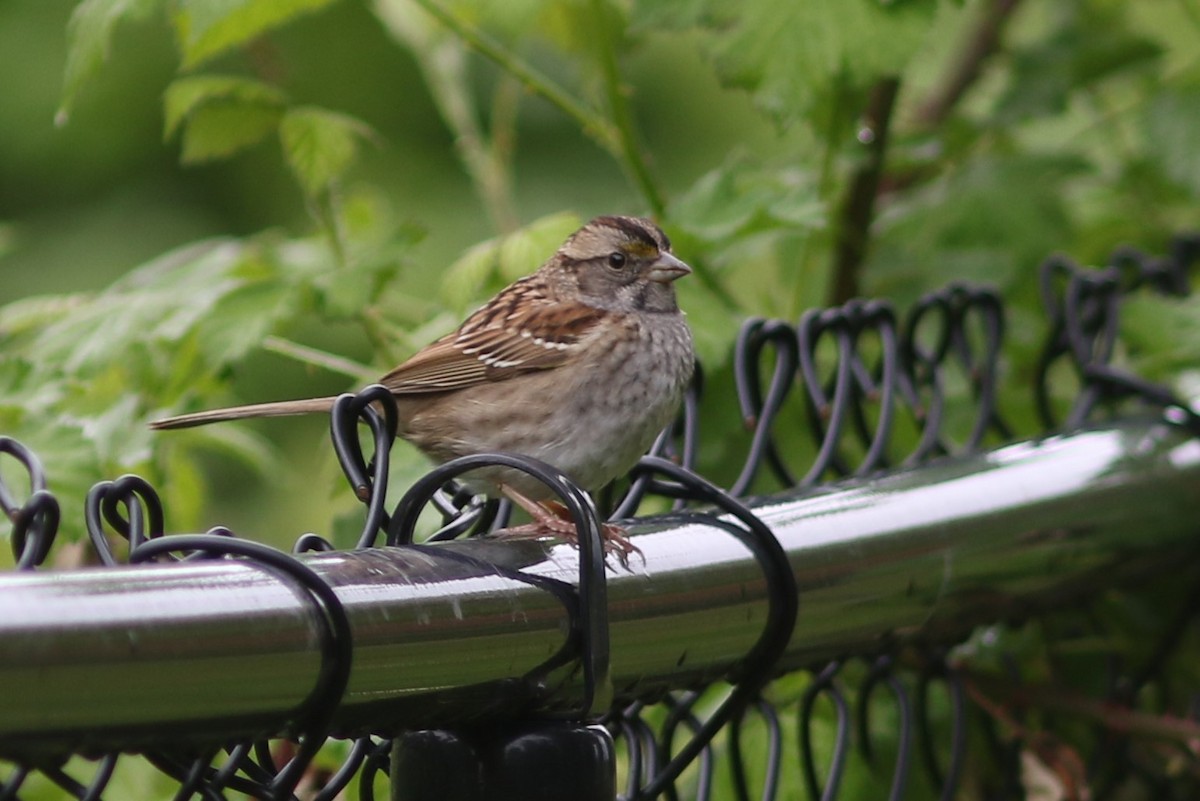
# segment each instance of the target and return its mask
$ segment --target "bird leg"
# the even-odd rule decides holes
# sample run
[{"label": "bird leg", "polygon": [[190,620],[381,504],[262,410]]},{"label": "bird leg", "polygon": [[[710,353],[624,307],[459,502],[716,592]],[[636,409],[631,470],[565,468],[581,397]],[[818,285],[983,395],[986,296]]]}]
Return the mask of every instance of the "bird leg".
[{"label": "bird leg", "polygon": [[[501,485],[501,492],[524,510],[533,518],[533,523],[507,528],[498,533],[499,537],[513,539],[534,539],[550,534],[565,540],[578,547],[578,534],[576,526],[565,505],[557,501],[536,502],[508,485]],[[626,535],[625,529],[612,523],[601,523],[601,540],[606,554],[614,554],[627,570],[629,554],[636,553],[644,558],[640,549],[632,543]]]}]

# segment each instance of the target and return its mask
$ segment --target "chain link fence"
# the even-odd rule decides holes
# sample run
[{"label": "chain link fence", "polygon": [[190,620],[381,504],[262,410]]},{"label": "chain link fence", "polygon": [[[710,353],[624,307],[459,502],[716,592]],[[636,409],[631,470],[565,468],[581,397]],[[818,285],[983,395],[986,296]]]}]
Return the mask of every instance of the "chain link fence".
[{"label": "chain link fence", "polygon": [[[340,397],[330,417],[334,451],[365,513],[357,550],[337,553],[325,539],[306,533],[290,555],[218,530],[167,536],[156,490],[134,475],[96,484],[86,500],[86,528],[100,568],[45,572],[61,512],[39,459],[14,439],[0,438],[0,450],[28,474],[28,492],[0,482],[17,570],[0,578],[0,799],[116,797],[122,770],[161,778],[146,797],[366,799],[589,798],[1017,798],[1043,783],[1065,798],[1106,797],[1135,785],[1145,798],[1190,798],[1200,791],[1198,686],[1168,681],[1166,666],[1195,625],[1196,498],[1200,498],[1200,417],[1186,401],[1120,366],[1120,304],[1133,291],[1184,296],[1200,237],[1180,237],[1165,258],[1122,249],[1100,270],[1052,257],[1040,272],[1048,332],[1033,378],[1032,394],[1046,431],[1037,440],[1017,439],[997,400],[1005,338],[1005,305],[991,289],[958,284],[924,297],[903,315],[881,300],[807,312],[799,321],[749,320],[735,345],[735,388],[693,386],[680,417],[626,479],[594,501],[546,465],[511,455],[474,456],[434,468],[393,505],[386,496],[396,416],[382,387]],[[1076,610],[1064,640],[1104,628],[1089,610],[1113,585],[1160,581],[1174,608],[1143,628],[1150,647],[1101,649],[1095,686],[1055,692],[1010,661],[980,669],[991,642],[1046,611]],[[556,492],[580,530],[580,544],[493,539],[511,512],[506,503],[471,497],[454,480],[469,469],[499,462],[533,474]],[[748,429],[747,456],[728,488],[695,473],[704,393],[735,391]],[[606,563],[599,531],[603,519],[624,520],[641,551],[626,565]],[[801,464],[774,425],[798,397],[816,457]],[[1079,388],[1065,410],[1050,391],[1065,368]],[[421,515],[439,520],[435,533],[414,544]],[[970,405],[952,402],[954,381],[967,386]]]}]

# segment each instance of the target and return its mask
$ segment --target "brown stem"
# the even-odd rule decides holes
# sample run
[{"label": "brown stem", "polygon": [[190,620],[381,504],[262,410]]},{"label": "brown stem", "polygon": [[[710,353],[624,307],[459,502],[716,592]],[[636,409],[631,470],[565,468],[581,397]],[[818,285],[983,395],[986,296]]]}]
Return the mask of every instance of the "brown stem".
[{"label": "brown stem", "polygon": [[860,294],[859,274],[865,253],[885,158],[890,121],[899,87],[898,77],[890,76],[881,79],[872,87],[858,138],[868,148],[866,157],[855,173],[848,193],[839,214],[834,274],[830,299],[831,305],[839,305]]},{"label": "brown stem", "polygon": [[975,702],[1021,737],[1029,735],[1005,710],[1010,707],[1039,708],[1064,712],[1096,722],[1113,732],[1178,742],[1194,753],[1200,746],[1200,724],[1184,718],[1146,713],[1106,701],[1092,698],[1065,687],[1054,685],[1021,685],[982,673],[972,672],[966,675],[966,689]]},{"label": "brown stem", "polygon": [[996,50],[1005,24],[1017,5],[1018,0],[988,0],[974,26],[969,30],[961,48],[946,74],[931,93],[919,106],[916,112],[916,120],[919,126],[932,128],[940,124],[979,76],[983,61]]}]

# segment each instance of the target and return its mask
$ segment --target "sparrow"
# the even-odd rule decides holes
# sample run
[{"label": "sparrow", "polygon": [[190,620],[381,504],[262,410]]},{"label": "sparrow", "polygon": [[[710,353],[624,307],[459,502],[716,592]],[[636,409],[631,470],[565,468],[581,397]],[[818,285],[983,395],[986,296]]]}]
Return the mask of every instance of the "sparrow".
[{"label": "sparrow", "polygon": [[[470,453],[507,452],[535,458],[554,466],[584,490],[594,492],[628,471],[674,418],[693,373],[695,356],[691,331],[677,303],[673,282],[692,270],[672,253],[669,238],[648,218],[601,215],[574,232],[536,272],[511,284],[471,315],[455,331],[431,343],[379,379],[396,399],[400,422],[398,434],[438,464]],[[513,536],[552,534],[577,543],[575,528],[543,482],[510,467],[476,469],[462,478],[473,491],[495,497],[503,494],[531,515],[533,525],[508,530]],[[172,429],[247,418],[329,412],[335,399],[326,397],[246,405],[181,415],[151,422],[152,429]],[[606,552],[617,554],[623,564],[636,548],[615,524],[603,525]]]}]

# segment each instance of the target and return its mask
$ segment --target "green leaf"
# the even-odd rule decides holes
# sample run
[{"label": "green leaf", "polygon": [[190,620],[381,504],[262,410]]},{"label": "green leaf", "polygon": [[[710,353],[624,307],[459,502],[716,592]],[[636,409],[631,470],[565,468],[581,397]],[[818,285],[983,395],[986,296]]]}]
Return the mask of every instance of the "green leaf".
[{"label": "green leaf", "polygon": [[221,301],[220,314],[200,321],[194,326],[203,357],[210,363],[223,364],[235,362],[254,350],[272,330],[279,319],[290,316],[296,307],[297,297],[292,287],[277,281],[259,281],[246,284],[224,295]]},{"label": "green leaf", "polygon": [[693,337],[697,356],[707,370],[716,370],[730,359],[731,352],[730,343],[735,339],[742,319],[708,289],[690,276],[685,280],[677,282],[677,291],[680,308],[687,314]]},{"label": "green leaf", "polygon": [[470,248],[445,271],[441,295],[452,308],[460,308],[516,279],[537,269],[581,223],[579,216],[569,212],[561,212],[541,218],[508,235],[486,240]]},{"label": "green leaf", "polygon": [[87,303],[88,297],[83,294],[36,296],[15,301],[0,308],[0,340],[9,340],[23,334],[36,333],[43,327],[71,313],[73,309]]},{"label": "green leaf", "polygon": [[227,50],[244,44],[269,30],[283,25],[300,15],[313,12],[331,4],[334,0],[181,0],[173,20],[183,56],[182,68],[190,68]]},{"label": "green leaf", "polygon": [[1122,306],[1122,337],[1135,361],[1138,373],[1152,380],[1170,379],[1200,363],[1200,305],[1193,300],[1179,300],[1141,294],[1130,297]]},{"label": "green leaf", "polygon": [[286,103],[286,96],[275,87],[253,80],[235,76],[213,75],[185,77],[174,81],[167,89],[164,96],[164,138],[169,139],[190,116],[207,104],[222,101],[227,104],[281,109]]},{"label": "green leaf", "polygon": [[726,242],[734,237],[780,228],[813,228],[824,224],[825,211],[812,176],[800,170],[750,164],[747,158],[736,156],[725,165],[702,176],[691,188],[672,203],[669,217],[691,235],[708,242]]},{"label": "green leaf", "polygon": [[1158,45],[1131,31],[1124,7],[1118,4],[1101,10],[1094,7],[1065,15],[1051,35],[1013,53],[1013,66],[1008,90],[997,105],[994,122],[1002,127],[1023,119],[1064,112],[1075,91],[1103,82],[1115,75],[1146,68],[1158,62],[1162,51]]},{"label": "green leaf", "polygon": [[508,283],[533,272],[552,256],[570,234],[574,233],[583,223],[574,212],[559,212],[538,219],[504,237],[500,243],[498,268],[500,278]]},{"label": "green leaf", "polygon": [[283,93],[273,87],[253,80],[232,76],[211,75],[183,78],[172,83],[165,93],[164,136],[168,138],[182,127],[182,160],[186,163],[195,163],[229,156],[266,138],[278,127],[287,100]]},{"label": "green leaf", "polygon": [[229,105],[221,103],[206,105],[195,111],[188,119],[183,135],[182,162],[195,163],[227,157],[266,138],[277,128],[282,113],[279,109],[259,106]]},{"label": "green leaf", "polygon": [[67,54],[64,72],[64,85],[57,121],[60,125],[65,122],[76,97],[84,82],[96,73],[108,56],[114,29],[118,23],[124,20],[143,20],[160,4],[161,0],[84,0],[74,10],[67,25]]},{"label": "green leaf", "polygon": [[1143,122],[1148,154],[1166,177],[1194,196],[1200,195],[1200,151],[1197,134],[1200,129],[1200,87],[1193,87],[1165,89],[1154,96],[1144,109]]},{"label": "green leaf", "polygon": [[286,159],[293,173],[308,196],[314,197],[325,191],[342,176],[355,158],[359,139],[374,139],[374,133],[366,124],[355,118],[316,107],[298,107],[288,111],[280,125],[280,134]]},{"label": "green leaf", "polygon": [[867,261],[868,292],[891,297],[902,304],[913,301],[922,289],[957,280],[984,282],[1014,292],[1030,289],[1029,273],[1041,260],[1070,240],[1071,220],[1062,189],[1072,178],[1086,174],[1087,162],[1074,156],[993,154],[974,158],[936,182],[894,204],[877,222],[879,232]]},{"label": "green leaf", "polygon": [[248,426],[212,426],[187,431],[176,436],[185,436],[194,444],[206,450],[221,454],[258,472],[270,474],[277,474],[287,468],[271,441]]},{"label": "green leaf", "polygon": [[[319,261],[319,249],[305,242],[278,243],[262,237],[244,241],[222,240],[185,247],[127,274],[103,292],[30,300],[0,308],[0,429],[15,435],[35,449],[51,468],[53,486],[67,508],[78,508],[90,483],[128,470],[153,473],[163,441],[138,422],[154,410],[159,414],[195,403],[197,396],[214,401],[230,368],[254,350],[265,333],[302,313],[309,283]],[[64,516],[64,533],[75,538],[80,534],[78,516]],[[263,454],[242,446],[242,450],[263,465]]]},{"label": "green leaf", "polygon": [[816,99],[832,85],[841,84],[850,88],[865,87],[877,77],[900,72],[921,47],[938,5],[930,0],[885,3],[877,0],[757,0],[733,5],[721,0],[637,0],[634,17],[641,32],[699,27],[705,32],[702,42],[724,83],[750,89],[759,105],[784,124],[794,122],[809,110]]},{"label": "green leaf", "polygon": [[2,258],[17,247],[17,228],[13,225],[0,222],[0,258]]},{"label": "green leaf", "polygon": [[[502,3],[491,0],[452,0],[439,4],[458,18],[487,31],[489,35],[506,42],[526,39],[543,32],[546,27],[547,18],[558,12],[564,4],[547,0],[506,0]],[[378,0],[370,5],[393,37],[415,50],[424,50],[454,39],[455,35],[417,3],[410,0]]]}]

